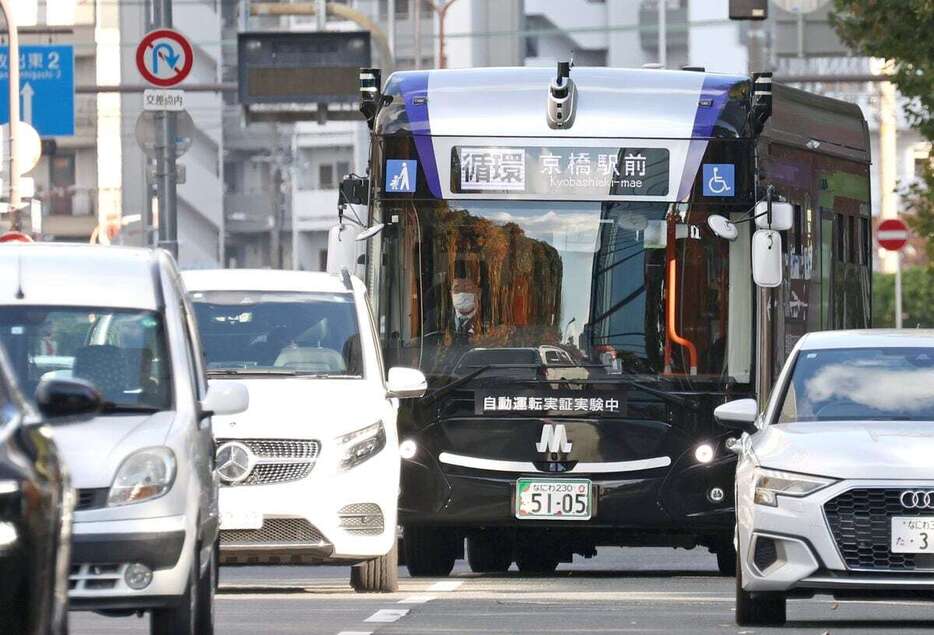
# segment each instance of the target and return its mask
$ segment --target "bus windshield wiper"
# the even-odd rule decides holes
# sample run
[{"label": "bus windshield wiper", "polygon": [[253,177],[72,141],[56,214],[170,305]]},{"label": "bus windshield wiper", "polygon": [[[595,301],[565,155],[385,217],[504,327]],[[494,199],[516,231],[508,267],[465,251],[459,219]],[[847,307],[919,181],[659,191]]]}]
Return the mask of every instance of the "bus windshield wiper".
[{"label": "bus windshield wiper", "polygon": [[161,411],[157,407],[138,404],[124,404],[107,401],[101,404],[100,412],[104,414],[117,413],[128,413],[151,414]]},{"label": "bus windshield wiper", "polygon": [[426,403],[432,403],[438,399],[464,384],[477,377],[495,366],[490,364],[481,366],[472,372],[449,383],[436,389],[424,397]]}]

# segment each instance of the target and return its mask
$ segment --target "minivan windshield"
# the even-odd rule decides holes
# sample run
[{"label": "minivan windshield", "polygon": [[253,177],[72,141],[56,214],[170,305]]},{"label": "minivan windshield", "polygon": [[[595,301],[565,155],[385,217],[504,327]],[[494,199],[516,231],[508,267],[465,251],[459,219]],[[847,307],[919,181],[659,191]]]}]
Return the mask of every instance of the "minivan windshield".
[{"label": "minivan windshield", "polygon": [[357,378],[363,376],[363,368],[359,328],[352,294],[267,291],[194,291],[191,295],[198,323],[209,374],[268,375]]},{"label": "minivan windshield", "polygon": [[810,421],[857,420],[901,420],[934,421],[934,347],[861,348],[806,350],[799,353],[789,382],[782,400],[778,423]]},{"label": "minivan windshield", "polygon": [[0,306],[0,341],[6,349],[12,370],[26,397],[32,399],[41,379],[74,377],[90,381],[100,392],[108,411],[154,411],[171,409],[172,399],[172,375],[163,323],[159,313],[143,310],[125,310],[97,307]]}]

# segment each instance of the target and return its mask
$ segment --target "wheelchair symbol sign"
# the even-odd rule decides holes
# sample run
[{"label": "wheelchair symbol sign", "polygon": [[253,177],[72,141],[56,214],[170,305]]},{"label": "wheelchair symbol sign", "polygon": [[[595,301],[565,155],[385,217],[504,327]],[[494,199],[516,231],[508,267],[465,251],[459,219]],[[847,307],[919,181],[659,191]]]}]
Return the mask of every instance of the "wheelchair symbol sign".
[{"label": "wheelchair symbol sign", "polygon": [[735,172],[733,164],[703,164],[703,196],[729,197],[735,196]]}]

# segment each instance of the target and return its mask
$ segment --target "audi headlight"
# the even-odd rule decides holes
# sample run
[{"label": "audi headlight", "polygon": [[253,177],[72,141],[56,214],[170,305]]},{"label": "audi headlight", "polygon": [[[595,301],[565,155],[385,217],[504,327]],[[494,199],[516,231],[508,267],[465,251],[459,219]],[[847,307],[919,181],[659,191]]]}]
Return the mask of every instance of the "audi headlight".
[{"label": "audi headlight", "polygon": [[342,436],[338,438],[338,444],[340,448],[340,468],[345,470],[353,468],[379,453],[386,445],[386,436],[384,424],[380,421],[374,424]]},{"label": "audi headlight", "polygon": [[778,503],[777,496],[803,497],[811,494],[830,485],[834,482],[832,479],[793,473],[762,469],[758,469],[756,475],[754,500],[756,504],[777,507]]},{"label": "audi headlight", "polygon": [[117,506],[147,501],[163,495],[171,489],[176,473],[176,460],[172,451],[163,447],[155,447],[137,451],[125,459],[118,470],[108,496],[108,506]]}]

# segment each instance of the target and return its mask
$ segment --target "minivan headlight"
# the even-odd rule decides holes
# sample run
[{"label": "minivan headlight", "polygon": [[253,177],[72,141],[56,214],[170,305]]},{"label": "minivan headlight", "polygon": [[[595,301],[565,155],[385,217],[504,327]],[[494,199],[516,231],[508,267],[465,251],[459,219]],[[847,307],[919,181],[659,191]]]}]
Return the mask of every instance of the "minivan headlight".
[{"label": "minivan headlight", "polygon": [[374,424],[337,438],[340,451],[340,469],[347,470],[353,468],[379,453],[386,445],[386,432],[381,420]]},{"label": "minivan headlight", "polygon": [[140,450],[128,456],[120,465],[108,496],[108,506],[117,506],[147,501],[161,496],[170,490],[176,474],[176,460],[174,454],[169,448],[155,447]]},{"label": "minivan headlight", "polygon": [[809,495],[834,483],[832,479],[800,474],[763,469],[759,468],[756,472],[754,502],[761,505],[777,507],[778,503],[777,496],[803,497]]}]

